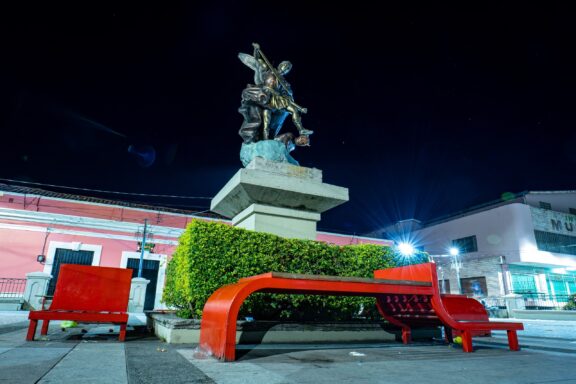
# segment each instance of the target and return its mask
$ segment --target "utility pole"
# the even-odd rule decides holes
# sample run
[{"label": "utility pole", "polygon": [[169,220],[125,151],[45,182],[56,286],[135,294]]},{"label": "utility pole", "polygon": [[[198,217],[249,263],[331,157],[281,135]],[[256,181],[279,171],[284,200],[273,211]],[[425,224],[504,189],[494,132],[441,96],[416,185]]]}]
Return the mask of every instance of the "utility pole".
[{"label": "utility pole", "polygon": [[138,277],[141,278],[142,276],[143,262],[145,250],[146,243],[147,227],[147,223],[148,219],[144,219],[144,226],[142,238],[141,247],[141,251],[139,263],[138,273]]}]

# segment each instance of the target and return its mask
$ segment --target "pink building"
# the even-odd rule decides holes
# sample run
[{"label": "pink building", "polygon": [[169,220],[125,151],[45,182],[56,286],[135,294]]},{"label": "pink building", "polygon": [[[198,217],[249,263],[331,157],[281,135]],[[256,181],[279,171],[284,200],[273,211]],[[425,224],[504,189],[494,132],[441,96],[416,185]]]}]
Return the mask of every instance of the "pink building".
[{"label": "pink building", "polygon": [[[148,236],[146,244],[152,248],[144,253],[143,277],[150,280],[147,290],[145,309],[159,309],[164,307],[160,301],[164,285],[166,266],[178,242],[179,237],[188,223],[194,219],[226,221],[209,215],[196,215],[188,211],[52,192],[38,189],[0,184],[0,294],[24,289],[23,280],[29,272],[42,272],[52,275],[48,295],[53,289],[57,280],[60,264],[69,263],[128,268],[132,268],[136,277],[140,258],[140,244],[146,218]],[[318,232],[317,240],[340,245],[363,243],[391,245],[390,241],[378,239]]]}]

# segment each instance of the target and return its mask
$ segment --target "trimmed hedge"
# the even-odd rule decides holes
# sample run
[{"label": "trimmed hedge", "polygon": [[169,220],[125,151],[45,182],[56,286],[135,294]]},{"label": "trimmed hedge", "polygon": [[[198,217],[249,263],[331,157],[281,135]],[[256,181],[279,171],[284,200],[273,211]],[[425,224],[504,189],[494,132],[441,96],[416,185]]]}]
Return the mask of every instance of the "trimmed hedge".
[{"label": "trimmed hedge", "polygon": [[566,310],[576,310],[576,294],[571,294],[573,295],[570,295],[568,302],[564,307],[563,309]]},{"label": "trimmed hedge", "polygon": [[[195,220],[190,223],[181,237],[174,254],[168,265],[163,300],[168,305],[176,308],[178,316],[200,318],[204,304],[212,293],[221,286],[235,282],[240,278],[272,271],[294,273],[344,276],[373,277],[373,270],[399,265],[392,250],[388,247],[367,244],[344,246],[337,246],[315,241],[283,238],[270,234],[255,232],[233,227],[225,224]],[[307,295],[257,294],[249,296],[242,306],[240,316],[251,316],[258,320],[273,319],[283,319],[303,321],[312,320],[349,320],[363,308],[372,310],[375,306],[373,298]],[[428,261],[423,253],[413,261],[417,262]]]}]

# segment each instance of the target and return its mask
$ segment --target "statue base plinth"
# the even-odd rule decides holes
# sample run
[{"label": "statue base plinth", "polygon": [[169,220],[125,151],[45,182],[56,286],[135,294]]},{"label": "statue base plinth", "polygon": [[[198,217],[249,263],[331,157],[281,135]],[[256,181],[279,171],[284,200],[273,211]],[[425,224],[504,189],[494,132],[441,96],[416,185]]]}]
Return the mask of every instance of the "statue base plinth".
[{"label": "statue base plinth", "polygon": [[255,143],[246,144],[242,144],[240,155],[241,160],[243,165],[247,167],[255,158],[261,158],[276,162],[286,162],[298,166],[299,164],[289,153],[289,151],[285,144],[276,140],[263,140]]},{"label": "statue base plinth", "polygon": [[275,162],[256,157],[249,163],[247,167],[238,171],[211,201],[211,210],[226,217],[231,218],[233,225],[243,228],[257,231],[270,233],[289,238],[316,239],[316,224],[321,218],[321,213],[344,203],[348,200],[348,188],[322,183],[322,174],[320,170],[297,166],[286,163]]},{"label": "statue base plinth", "polygon": [[320,219],[321,215],[319,213],[307,212],[293,209],[281,208],[266,205],[256,204],[252,204],[233,218],[232,222],[234,226],[259,232],[266,232],[289,238],[299,238],[315,240],[316,234],[316,224]]}]

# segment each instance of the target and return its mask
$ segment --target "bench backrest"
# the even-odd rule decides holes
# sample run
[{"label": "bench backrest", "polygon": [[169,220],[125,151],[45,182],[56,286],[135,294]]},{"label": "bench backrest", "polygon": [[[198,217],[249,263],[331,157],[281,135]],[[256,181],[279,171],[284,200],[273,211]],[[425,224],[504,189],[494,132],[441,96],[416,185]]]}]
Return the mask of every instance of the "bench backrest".
[{"label": "bench backrest", "polygon": [[426,295],[404,294],[384,294],[378,297],[378,304],[385,318],[393,317],[407,325],[416,326],[428,326],[439,325],[439,321],[432,306],[430,296]]},{"label": "bench backrest", "polygon": [[423,282],[431,282],[436,289],[437,287],[436,268],[434,263],[424,263],[422,264],[418,264],[399,267],[383,269],[374,271],[374,277],[379,279],[402,280],[409,280]]},{"label": "bench backrest", "polygon": [[[390,279],[399,279],[431,282],[433,288],[434,294],[441,296],[441,306],[444,311],[455,320],[460,321],[488,321],[489,317],[484,307],[475,299],[469,298],[464,295],[441,295],[439,290],[436,267],[435,263],[422,263],[424,264],[411,265],[374,271],[375,278]],[[385,295],[379,304],[393,317],[402,317],[405,323],[414,325],[415,321],[419,323],[426,322],[426,318],[436,317],[438,314],[432,307],[431,301],[426,296],[392,295]],[[414,317],[414,319],[407,319],[407,317]]]},{"label": "bench backrest", "polygon": [[60,268],[59,276],[50,310],[68,310],[91,311],[123,312],[127,311],[132,275],[132,269],[89,266],[70,264],[63,264]]}]

